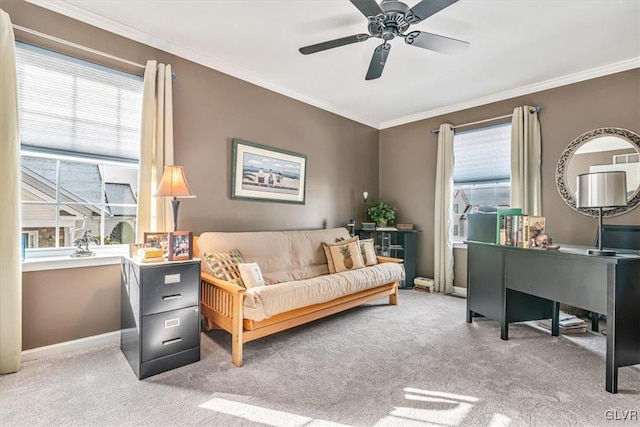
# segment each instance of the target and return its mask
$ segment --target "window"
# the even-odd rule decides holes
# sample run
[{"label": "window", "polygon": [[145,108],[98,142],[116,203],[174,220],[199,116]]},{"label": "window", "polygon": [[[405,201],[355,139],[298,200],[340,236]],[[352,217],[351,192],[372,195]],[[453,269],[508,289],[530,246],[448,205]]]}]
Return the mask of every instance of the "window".
[{"label": "window", "polygon": [[463,132],[456,132],[454,136],[454,150],[455,162],[454,166],[453,225],[453,240],[462,240],[467,236],[466,222],[468,213],[474,212],[482,209],[491,209],[495,207],[508,207],[510,203],[510,158],[511,124],[507,123]]},{"label": "window", "polygon": [[17,42],[17,66],[21,153],[21,178],[22,230],[27,237],[27,247],[32,248],[73,246],[73,241],[87,228],[101,244],[135,243],[138,167],[143,78]]}]

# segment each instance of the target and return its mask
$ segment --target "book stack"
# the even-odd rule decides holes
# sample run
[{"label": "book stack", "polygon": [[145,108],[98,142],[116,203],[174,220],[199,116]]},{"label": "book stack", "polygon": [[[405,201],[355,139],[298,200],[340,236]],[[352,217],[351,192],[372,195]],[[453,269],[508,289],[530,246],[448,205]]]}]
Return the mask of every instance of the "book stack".
[{"label": "book stack", "polygon": [[[560,310],[559,324],[560,334],[568,334],[583,333],[587,331],[587,322],[576,316]],[[537,322],[539,325],[548,330],[552,330],[551,329],[552,324],[551,319],[545,319]]]},{"label": "book stack", "polygon": [[362,224],[362,230],[376,230],[376,223],[364,222]]},{"label": "book stack", "polygon": [[158,248],[140,248],[137,252],[136,257],[137,261],[141,263],[164,262],[165,260],[164,255],[162,249]]},{"label": "book stack", "polygon": [[537,217],[522,214],[521,208],[511,208],[509,209],[498,209],[497,214],[497,232],[496,243],[500,245],[528,248],[536,245],[531,242],[535,240],[536,236],[545,232],[546,221],[544,217]]},{"label": "book stack", "polygon": [[412,223],[398,223],[397,225],[397,229],[401,231],[412,231],[414,226]]},{"label": "book stack", "polygon": [[414,280],[414,290],[422,292],[427,292],[429,293],[434,292],[434,283],[433,279],[426,278],[422,277],[416,277]]}]

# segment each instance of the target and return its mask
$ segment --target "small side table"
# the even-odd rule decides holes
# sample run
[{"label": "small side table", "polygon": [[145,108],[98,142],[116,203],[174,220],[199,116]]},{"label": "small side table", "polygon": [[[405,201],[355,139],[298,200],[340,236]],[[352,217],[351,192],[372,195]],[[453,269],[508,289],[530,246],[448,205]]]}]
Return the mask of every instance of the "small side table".
[{"label": "small side table", "polygon": [[141,379],[201,360],[200,359],[200,319],[199,300],[200,278],[200,259],[146,264],[128,257],[123,257],[121,264],[121,349],[137,377]]}]

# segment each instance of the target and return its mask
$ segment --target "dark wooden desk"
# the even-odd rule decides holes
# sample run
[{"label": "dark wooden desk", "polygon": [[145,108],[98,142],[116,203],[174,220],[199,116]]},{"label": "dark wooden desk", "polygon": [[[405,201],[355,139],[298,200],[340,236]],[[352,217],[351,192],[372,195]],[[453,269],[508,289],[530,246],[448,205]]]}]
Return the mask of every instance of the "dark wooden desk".
[{"label": "dark wooden desk", "polygon": [[612,393],[617,393],[618,368],[640,363],[640,255],[629,253],[611,257],[589,256],[585,247],[566,246],[557,251],[515,248],[480,242],[468,242],[468,254],[467,322],[471,323],[475,313],[501,322],[501,339],[508,339],[508,324],[513,322],[553,318],[552,335],[558,335],[558,313],[560,302],[607,315],[606,390]]}]

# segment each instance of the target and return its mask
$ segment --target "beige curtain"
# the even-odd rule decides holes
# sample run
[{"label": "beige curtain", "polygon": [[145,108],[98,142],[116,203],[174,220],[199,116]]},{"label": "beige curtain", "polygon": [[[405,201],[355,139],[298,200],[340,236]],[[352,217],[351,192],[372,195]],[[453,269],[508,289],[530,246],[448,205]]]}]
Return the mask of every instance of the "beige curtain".
[{"label": "beige curtain", "polygon": [[514,108],[512,120],[511,159],[511,206],[521,208],[526,215],[541,216],[541,133],[537,107],[525,106]]},{"label": "beige curtain", "polygon": [[435,291],[445,293],[453,293],[453,287],[454,263],[453,254],[452,231],[453,226],[452,215],[453,183],[454,154],[453,147],[454,133],[451,124],[442,124],[439,129],[436,176],[434,236],[434,275]]},{"label": "beige curtain", "polygon": [[21,254],[20,165],[20,147],[18,113],[15,41],[11,22],[8,14],[0,9],[0,188],[2,188],[2,200],[0,207],[0,375],[18,371],[20,367],[22,346],[22,287]]},{"label": "beige curtain", "polygon": [[142,243],[144,231],[171,231],[171,211],[168,203],[165,199],[152,196],[157,188],[165,165],[173,165],[174,158],[173,147],[172,81],[171,65],[158,64],[151,59],[146,65],[144,76],[142,115],[138,204],[137,241]]}]

